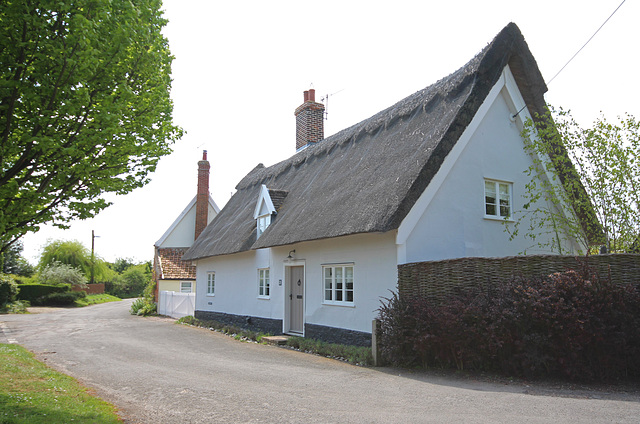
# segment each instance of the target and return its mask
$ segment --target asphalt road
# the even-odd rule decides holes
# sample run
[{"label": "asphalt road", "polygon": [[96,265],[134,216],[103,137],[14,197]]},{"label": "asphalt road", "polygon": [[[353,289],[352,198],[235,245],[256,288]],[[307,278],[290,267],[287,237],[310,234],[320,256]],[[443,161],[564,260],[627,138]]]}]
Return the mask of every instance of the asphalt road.
[{"label": "asphalt road", "polygon": [[104,399],[117,405],[126,423],[397,423],[640,423],[640,401],[636,394],[572,391],[546,391],[531,385],[490,383],[454,379],[388,368],[363,368],[328,359],[271,346],[240,342],[211,331],[177,325],[171,319],[134,317],[127,312],[132,301],[123,301],[76,309],[67,309],[29,315],[0,315],[0,342],[16,342],[34,352],[49,365],[78,379]]}]

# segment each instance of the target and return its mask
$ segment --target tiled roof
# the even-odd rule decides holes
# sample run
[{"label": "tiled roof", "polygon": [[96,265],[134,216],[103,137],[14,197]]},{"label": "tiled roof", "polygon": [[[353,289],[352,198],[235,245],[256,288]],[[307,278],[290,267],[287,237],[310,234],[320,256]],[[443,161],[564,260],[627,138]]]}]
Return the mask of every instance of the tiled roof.
[{"label": "tiled roof", "polygon": [[188,249],[189,248],[157,248],[157,256],[160,274],[158,278],[166,280],[195,280],[196,274],[196,267],[191,264],[191,261],[182,261],[181,258]]}]

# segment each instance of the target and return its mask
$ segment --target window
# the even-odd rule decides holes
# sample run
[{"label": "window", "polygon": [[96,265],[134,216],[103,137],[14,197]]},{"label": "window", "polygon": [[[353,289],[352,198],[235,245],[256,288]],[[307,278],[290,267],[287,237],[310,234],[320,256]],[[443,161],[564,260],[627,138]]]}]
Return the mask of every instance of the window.
[{"label": "window", "polygon": [[207,290],[206,295],[209,296],[214,296],[215,292],[215,272],[208,272],[207,275]]},{"label": "window", "polygon": [[192,282],[190,281],[182,281],[180,284],[180,292],[183,293],[191,293],[192,291]]},{"label": "window", "polygon": [[270,298],[270,273],[269,269],[258,269],[258,289],[259,287],[258,297],[263,298]]},{"label": "window", "polygon": [[328,265],[323,267],[324,297],[324,303],[331,304],[345,304],[349,305],[353,304],[354,298],[354,265]]},{"label": "window", "polygon": [[257,218],[257,237],[258,239],[261,235],[271,223],[271,215],[264,215]]},{"label": "window", "polygon": [[512,200],[512,183],[494,181],[490,180],[485,180],[485,217],[500,218],[505,218],[511,216]]}]

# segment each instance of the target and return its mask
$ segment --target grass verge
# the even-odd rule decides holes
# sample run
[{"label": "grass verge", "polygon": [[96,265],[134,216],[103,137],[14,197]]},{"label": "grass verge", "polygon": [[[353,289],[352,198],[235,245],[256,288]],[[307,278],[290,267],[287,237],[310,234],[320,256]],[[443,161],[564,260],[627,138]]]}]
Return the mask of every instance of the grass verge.
[{"label": "grass verge", "polygon": [[114,406],[93,396],[73,378],[55,371],[35,359],[34,355],[22,347],[14,344],[0,344],[0,422],[8,424],[71,423],[121,423]]},{"label": "grass verge", "polygon": [[106,294],[99,294],[87,295],[85,298],[77,299],[74,306],[81,307],[97,304],[112,302],[121,300],[120,298],[104,293]]}]

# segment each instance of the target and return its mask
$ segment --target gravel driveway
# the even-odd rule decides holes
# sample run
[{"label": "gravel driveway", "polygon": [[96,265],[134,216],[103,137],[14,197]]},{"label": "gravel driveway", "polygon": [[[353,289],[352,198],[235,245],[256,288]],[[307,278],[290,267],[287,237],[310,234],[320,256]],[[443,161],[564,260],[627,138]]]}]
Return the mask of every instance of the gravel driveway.
[{"label": "gravel driveway", "polygon": [[640,423],[640,401],[638,393],[548,390],[524,384],[504,384],[455,379],[390,368],[364,368],[277,347],[240,342],[207,330],[176,325],[172,319],[129,316],[130,300],[74,309],[59,309],[31,315],[0,315],[0,342],[16,342],[33,351],[49,365],[73,376],[96,391],[98,395],[116,405],[127,423],[244,423],[253,422],[284,423],[462,423]]}]

